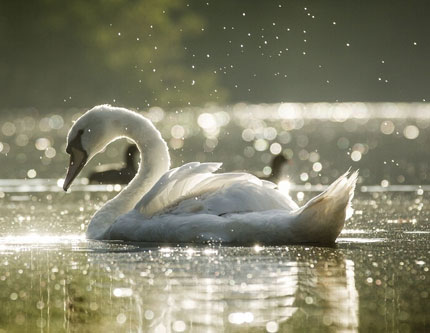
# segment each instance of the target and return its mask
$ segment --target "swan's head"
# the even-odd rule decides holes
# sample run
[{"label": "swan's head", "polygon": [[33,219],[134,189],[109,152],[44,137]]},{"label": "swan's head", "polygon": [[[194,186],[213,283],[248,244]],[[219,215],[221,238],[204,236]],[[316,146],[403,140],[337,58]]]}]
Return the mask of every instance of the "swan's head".
[{"label": "swan's head", "polygon": [[69,131],[67,138],[67,144],[66,151],[70,156],[70,161],[68,171],[62,188],[67,191],[73,181],[89,160],[106,147],[110,142],[118,137],[118,129],[119,125],[115,111],[120,110],[120,108],[112,107],[108,105],[99,105],[88,111],[75,122]]}]

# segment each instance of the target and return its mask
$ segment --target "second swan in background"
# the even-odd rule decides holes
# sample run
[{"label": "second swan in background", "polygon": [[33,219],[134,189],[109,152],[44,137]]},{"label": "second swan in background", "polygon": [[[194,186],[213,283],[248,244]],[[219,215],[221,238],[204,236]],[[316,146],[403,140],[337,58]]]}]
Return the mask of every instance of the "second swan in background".
[{"label": "second swan in background", "polygon": [[127,148],[125,152],[125,166],[108,164],[109,165],[102,165],[95,168],[95,171],[90,174],[88,178],[90,183],[94,184],[128,184],[134,177],[137,172],[134,160],[135,155],[138,151],[138,147],[134,144],[130,144]]}]

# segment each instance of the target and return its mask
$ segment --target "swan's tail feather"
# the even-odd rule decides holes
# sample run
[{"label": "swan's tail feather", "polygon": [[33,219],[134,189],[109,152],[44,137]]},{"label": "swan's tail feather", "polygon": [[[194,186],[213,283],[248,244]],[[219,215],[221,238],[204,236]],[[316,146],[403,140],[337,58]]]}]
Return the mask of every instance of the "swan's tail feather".
[{"label": "swan's tail feather", "polygon": [[315,238],[316,242],[321,243],[333,243],[340,233],[343,228],[345,221],[352,216],[353,210],[351,206],[351,202],[353,198],[358,175],[358,171],[351,173],[348,171],[331,184],[326,190],[316,197],[312,199],[298,211],[298,220],[300,227],[306,230],[311,239]]}]

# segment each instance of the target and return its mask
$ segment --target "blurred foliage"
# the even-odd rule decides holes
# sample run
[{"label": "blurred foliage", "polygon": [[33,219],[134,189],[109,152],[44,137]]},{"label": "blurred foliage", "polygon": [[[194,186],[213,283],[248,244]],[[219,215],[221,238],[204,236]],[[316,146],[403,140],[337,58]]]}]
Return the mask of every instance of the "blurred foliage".
[{"label": "blurred foliage", "polygon": [[101,103],[115,103],[138,107],[153,105],[168,106],[198,104],[209,101],[223,101],[226,92],[218,87],[215,76],[208,70],[194,67],[185,59],[193,57],[187,54],[186,41],[197,37],[204,30],[205,22],[202,17],[191,10],[183,0],[91,0],[60,1],[56,0],[34,0],[30,1],[0,1],[0,42],[2,46],[0,57],[0,98],[2,107],[35,106],[39,107],[86,106]]},{"label": "blurred foliage", "polygon": [[258,1],[236,0],[201,1],[197,0],[31,0],[1,0],[0,5],[0,108],[36,106],[41,110],[52,108],[88,107],[98,103],[110,103],[137,108],[155,105],[169,108],[200,105],[213,101],[223,104],[245,101],[249,103],[366,101],[371,102],[399,101],[406,102],[429,101],[428,94],[430,63],[427,59],[430,49],[429,22],[424,0],[413,0],[396,2],[384,1],[327,0],[304,3],[300,0]]}]

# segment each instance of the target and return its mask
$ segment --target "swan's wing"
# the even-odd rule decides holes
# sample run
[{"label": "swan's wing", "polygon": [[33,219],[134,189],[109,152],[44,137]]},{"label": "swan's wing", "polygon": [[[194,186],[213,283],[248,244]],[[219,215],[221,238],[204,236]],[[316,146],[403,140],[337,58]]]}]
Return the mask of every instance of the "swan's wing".
[{"label": "swan's wing", "polygon": [[245,173],[232,173],[214,174],[213,172],[220,168],[221,163],[203,163],[193,162],[167,172],[139,202],[136,206],[137,210],[148,217],[178,206],[180,212],[207,211],[213,214],[222,214],[245,211],[254,210],[256,204],[260,202],[261,209],[294,209],[298,207],[292,200],[273,189],[276,185],[270,182],[262,181],[253,175]]},{"label": "swan's wing", "polygon": [[[277,190],[273,189],[273,185],[269,187],[268,184],[262,181],[257,182],[248,178],[248,174],[244,174],[243,178],[233,178],[231,182],[227,183],[222,187],[216,186],[214,191],[203,193],[203,195],[185,199],[181,201],[175,206],[168,210],[168,214],[185,214],[193,213],[219,215],[220,216],[227,214],[254,212],[260,211],[281,210],[291,212],[297,210],[298,206],[294,203],[290,197],[285,195]],[[215,174],[221,178],[227,174]],[[215,179],[218,177],[210,177]]]},{"label": "swan's wing", "polygon": [[163,175],[147,194],[137,203],[136,208],[144,214],[150,216],[170,206],[180,198],[190,191],[195,185],[220,168],[221,163],[207,163],[191,162],[180,167],[170,170]]}]

